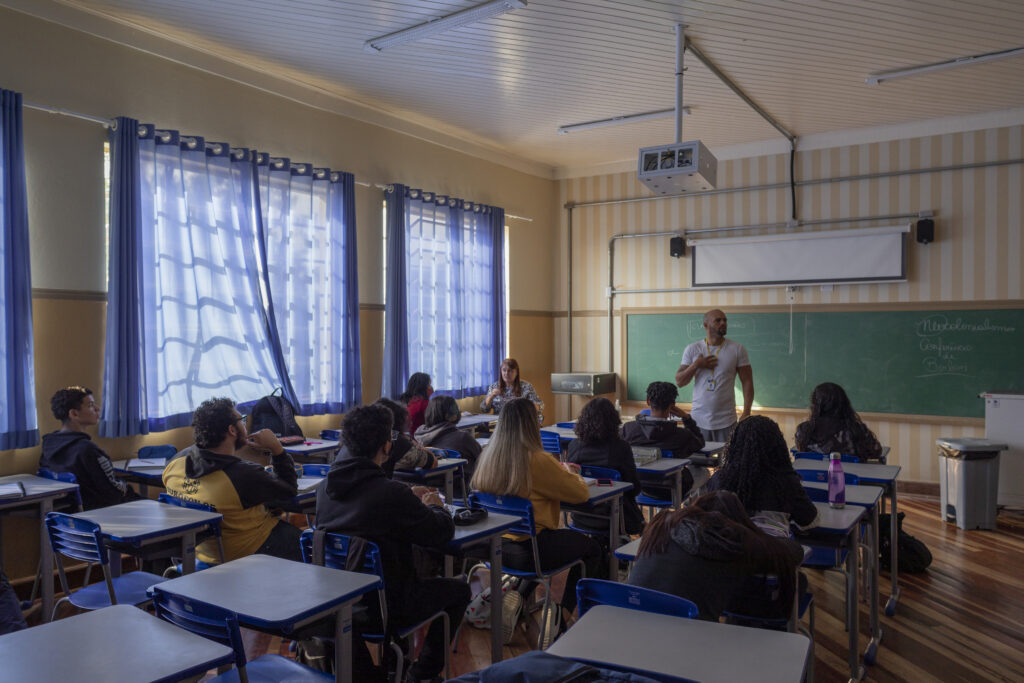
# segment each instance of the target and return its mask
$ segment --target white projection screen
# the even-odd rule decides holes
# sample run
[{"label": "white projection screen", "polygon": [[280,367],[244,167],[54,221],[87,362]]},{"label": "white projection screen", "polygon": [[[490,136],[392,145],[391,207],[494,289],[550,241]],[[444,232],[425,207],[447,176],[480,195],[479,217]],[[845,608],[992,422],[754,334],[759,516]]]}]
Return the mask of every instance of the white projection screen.
[{"label": "white projection screen", "polygon": [[714,287],[859,282],[906,281],[907,261],[907,233],[911,230],[909,225],[885,227],[768,235],[739,238],[698,239],[688,242],[692,247],[692,287]]}]

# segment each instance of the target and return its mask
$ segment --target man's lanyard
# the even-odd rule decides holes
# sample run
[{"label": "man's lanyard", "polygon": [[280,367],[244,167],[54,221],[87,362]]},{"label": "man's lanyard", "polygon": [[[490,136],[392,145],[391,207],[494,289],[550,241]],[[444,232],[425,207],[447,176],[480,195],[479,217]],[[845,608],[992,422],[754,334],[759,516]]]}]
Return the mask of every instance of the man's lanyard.
[{"label": "man's lanyard", "polygon": [[[713,392],[717,389],[717,379],[715,375],[715,369],[710,369],[711,377],[706,380],[705,387],[706,391]],[[717,360],[719,354],[724,346],[725,340],[723,339],[722,343],[718,347],[713,356]],[[712,355],[709,339],[705,339],[706,348],[708,355]]]},{"label": "man's lanyard", "polygon": [[[722,343],[718,346],[717,351],[712,355],[717,359],[720,352],[724,346],[725,340],[723,339]],[[709,340],[706,337],[705,342],[708,355],[711,355],[711,352]]]}]

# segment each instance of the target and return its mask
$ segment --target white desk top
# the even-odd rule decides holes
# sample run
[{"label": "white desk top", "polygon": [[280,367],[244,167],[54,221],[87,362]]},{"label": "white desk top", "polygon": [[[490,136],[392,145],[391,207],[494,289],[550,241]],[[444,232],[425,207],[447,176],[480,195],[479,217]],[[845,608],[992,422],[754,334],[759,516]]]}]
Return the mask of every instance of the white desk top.
[{"label": "white desk top", "polygon": [[747,681],[763,683],[797,683],[802,679],[810,641],[803,635],[667,616],[608,606],[595,606],[547,650],[550,654],[589,662],[627,667],[640,672],[647,671],[683,677],[704,683]]},{"label": "white desk top", "polygon": [[633,488],[632,484],[628,482],[617,481],[613,481],[610,486],[598,486],[595,484],[589,486],[590,497],[586,502],[578,504],[561,503],[561,507],[571,509],[586,508],[618,496]]},{"label": "white desk top", "polygon": [[667,458],[661,458],[641,466],[637,466],[637,472],[641,474],[651,474],[665,476],[672,474],[686,467],[691,462],[687,459]]},{"label": "white desk top", "polygon": [[725,449],[726,442],[721,442],[711,441],[705,443],[704,447],[698,450],[698,452],[708,455],[712,455],[720,452]]},{"label": "white desk top", "polygon": [[489,512],[487,518],[469,526],[455,526],[454,538],[447,544],[450,549],[458,549],[503,532],[515,525],[520,519],[515,516]]},{"label": "white desk top", "polygon": [[[870,508],[875,506],[884,492],[884,489],[878,486],[852,485],[845,486],[846,498],[846,503],[850,505],[866,507]],[[827,491],[828,487],[827,483],[819,482],[812,482],[804,481],[802,486],[806,489],[814,489]]]},{"label": "white desk top", "polygon": [[455,469],[462,465],[466,464],[468,461],[462,458],[442,458],[437,461],[436,467],[428,469],[422,468],[417,468],[413,470],[395,470],[395,472],[402,474],[413,474],[423,477],[427,477],[433,474],[438,474],[446,471]]},{"label": "white desk top", "polygon": [[641,539],[637,538],[622,546],[621,546],[614,551],[617,558],[629,561],[634,561],[638,552]]},{"label": "white desk top", "polygon": [[366,592],[376,589],[380,579],[374,576],[301,563],[266,555],[251,555],[159,584],[161,589],[173,594],[222,607],[237,614],[242,622],[262,628],[275,629],[289,628],[311,617],[323,614],[338,606],[353,601]]},{"label": "white desk top", "polygon": [[333,451],[339,449],[339,442],[325,439],[307,439],[305,442],[292,445],[283,446],[285,452],[295,455],[307,455],[317,453]]},{"label": "white desk top", "polygon": [[108,535],[114,540],[126,542],[135,542],[151,538],[206,526],[211,522],[222,520],[222,514],[180,507],[144,499],[77,513],[71,516],[99,524],[104,534]]},{"label": "white desk top", "polygon": [[124,683],[140,683],[199,674],[234,659],[230,648],[160,620],[140,609],[126,605],[115,605],[0,636],[0,657],[4,680],[32,683],[51,683],[55,681],[73,681],[77,683],[105,683],[114,680]]},{"label": "white desk top", "polygon": [[[885,465],[878,463],[851,463],[843,462],[843,472],[857,475],[862,481],[889,482],[895,481],[901,470],[901,466],[895,465]],[[823,470],[827,471],[829,463],[824,460],[819,460],[799,458],[793,461],[793,469]]]},{"label": "white desk top", "polygon": [[151,479],[162,481],[162,475],[166,465],[155,465],[137,466],[128,468],[129,460],[112,461],[112,466],[117,472],[136,476],[140,478]]},{"label": "white desk top", "polygon": [[25,496],[0,500],[0,508],[7,507],[16,507],[47,498],[55,498],[72,493],[78,489],[78,485],[49,479],[28,474],[14,474],[0,477],[0,484],[20,482],[24,488]]},{"label": "white desk top", "polygon": [[819,532],[833,534],[847,534],[851,528],[855,526],[866,513],[867,508],[860,506],[852,505],[842,508],[831,508],[829,503],[813,502],[818,511],[818,525],[805,532],[812,535]]},{"label": "white desk top", "polygon": [[555,425],[549,426],[541,426],[541,430],[556,433],[561,440],[575,440],[577,436],[573,428],[559,427]]},{"label": "white desk top", "polygon": [[493,423],[498,420],[498,415],[488,414],[472,414],[470,415],[462,415],[457,425],[458,428],[463,429],[471,428],[480,425]]}]

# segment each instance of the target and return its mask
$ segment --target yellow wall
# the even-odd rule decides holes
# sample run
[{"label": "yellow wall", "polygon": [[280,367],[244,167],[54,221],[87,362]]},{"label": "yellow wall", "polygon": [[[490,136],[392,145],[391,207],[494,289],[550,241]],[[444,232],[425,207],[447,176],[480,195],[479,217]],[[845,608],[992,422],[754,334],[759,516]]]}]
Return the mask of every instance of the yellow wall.
[{"label": "yellow wall", "polygon": [[[511,308],[526,311],[551,311],[556,253],[541,248],[557,226],[557,183],[378,126],[338,115],[52,23],[0,8],[0,87],[21,92],[27,101],[110,118],[122,115],[215,140],[354,173],[357,180],[372,183],[398,182],[505,208],[507,213],[533,218],[532,222],[509,219],[510,256],[513,266],[510,296]],[[24,128],[29,204],[37,406],[41,434],[57,428],[48,408],[49,395],[66,384],[85,384],[101,395],[106,281],[103,182],[103,146],[107,131],[95,123],[25,109]],[[379,397],[383,340],[382,192],[375,187],[356,189],[364,401]],[[537,326],[534,316],[511,316],[512,353],[529,358],[529,375],[539,386],[553,369],[553,339],[550,322]],[[34,541],[7,522],[3,562],[13,576],[27,574],[34,565]],[[191,440],[188,428],[132,439],[98,440],[113,456],[126,455],[149,443],[189,444]],[[0,474],[36,471],[39,447],[0,454]],[[339,424],[339,415],[299,419],[308,432]]]},{"label": "yellow wall", "polygon": [[[805,220],[936,211],[936,242],[925,246],[910,241],[908,282],[900,284],[843,285],[827,292],[818,287],[801,287],[796,294],[796,305],[823,305],[835,310],[858,304],[882,308],[891,305],[982,305],[988,302],[1024,308],[1024,277],[1021,272],[1021,220],[1024,198],[1020,193],[1022,166],[1010,166],[811,186],[798,189],[799,217]],[[574,269],[573,370],[606,370],[608,361],[607,309],[608,241],[614,234],[707,228],[784,221],[788,218],[788,189],[577,208],[573,213]],[[1021,126],[797,153],[797,177],[801,180],[999,160],[1024,158]],[[864,417],[883,443],[893,446],[891,461],[902,466],[904,480],[934,482],[938,479],[934,440],[943,436],[982,436],[982,420],[870,415]],[[778,287],[626,296],[616,297],[614,371],[624,374],[619,310],[666,308],[702,310],[718,306],[728,311],[754,310],[761,306],[785,304],[785,293]],[[614,287],[636,289],[688,287],[690,260],[670,258],[667,237],[617,241]],[[560,181],[560,203],[651,196],[631,172]],[[753,186],[788,181],[788,155],[775,155],[720,162],[717,188]],[[568,368],[566,317],[555,321],[556,367]],[[560,307],[565,307],[567,220],[563,209],[558,287]],[[805,411],[770,411],[790,440]],[[575,412],[580,405],[560,398],[560,411]],[[885,391],[884,378],[865,373],[865,381],[878,383],[878,391]],[[671,379],[677,367],[665,367],[665,378]]]}]

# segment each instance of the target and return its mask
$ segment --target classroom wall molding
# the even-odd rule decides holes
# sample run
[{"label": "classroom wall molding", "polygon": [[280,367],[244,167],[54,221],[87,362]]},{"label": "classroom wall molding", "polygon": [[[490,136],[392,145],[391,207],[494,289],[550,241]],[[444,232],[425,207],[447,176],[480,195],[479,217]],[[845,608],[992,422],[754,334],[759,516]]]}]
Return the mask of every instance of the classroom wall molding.
[{"label": "classroom wall molding", "polygon": [[107,302],[107,293],[102,291],[58,289],[32,288],[32,299],[47,299],[70,300],[100,302]]}]

